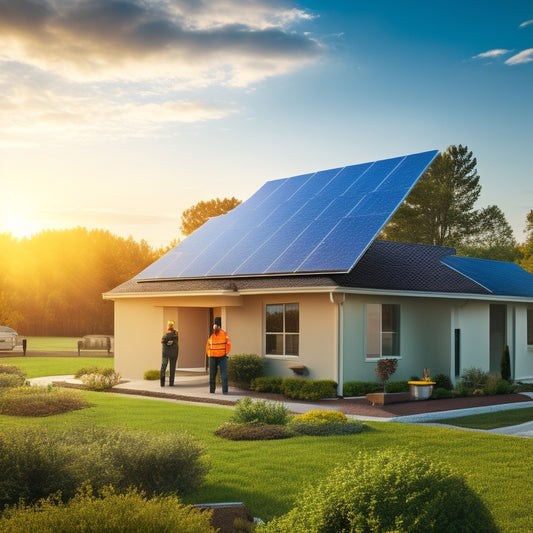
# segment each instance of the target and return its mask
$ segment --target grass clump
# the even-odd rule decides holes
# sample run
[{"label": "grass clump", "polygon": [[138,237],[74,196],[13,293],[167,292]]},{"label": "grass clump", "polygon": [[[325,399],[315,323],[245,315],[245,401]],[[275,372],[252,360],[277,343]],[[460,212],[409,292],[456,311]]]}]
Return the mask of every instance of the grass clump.
[{"label": "grass clump", "polygon": [[78,493],[69,503],[64,503],[56,497],[47,498],[32,507],[20,504],[13,508],[5,510],[0,520],[0,530],[12,533],[41,532],[70,533],[74,531],[83,531],[87,533],[100,533],[106,531],[117,533],[134,533],[140,531],[148,533],[215,533],[215,529],[210,525],[211,513],[181,503],[177,497],[157,497],[149,499],[134,489],[130,489],[126,494],[117,494],[111,489],[106,489],[96,497],[90,488]]},{"label": "grass clump", "polygon": [[238,441],[247,440],[245,441],[268,440],[285,439],[293,436],[287,427],[283,425],[277,425],[257,423],[236,423],[229,421],[219,426],[214,433],[216,436],[230,440]]},{"label": "grass clump", "polygon": [[388,450],[383,452],[359,453],[353,461],[344,466],[337,467],[330,476],[316,486],[306,490],[301,496],[298,505],[290,512],[256,529],[262,533],[306,533],[311,531],[328,533],[345,532],[371,532],[448,533],[452,531],[467,533],[495,533],[497,529],[489,511],[460,474],[454,472],[443,464],[437,464],[409,452]]},{"label": "grass clump", "polygon": [[78,391],[62,389],[50,386],[48,387],[41,387],[21,386],[23,387],[10,388],[3,391],[0,395],[0,414],[14,416],[41,417],[52,416],[86,408],[89,404],[82,394]]},{"label": "grass clump", "polygon": [[152,381],[156,381],[160,379],[160,370],[152,369],[145,371],[143,377],[144,380]]},{"label": "grass clump", "polygon": [[270,425],[286,425],[289,419],[290,413],[287,407],[281,402],[277,402],[261,400],[256,400],[246,397],[236,402],[235,406],[235,410],[231,420],[236,423],[258,423]]}]

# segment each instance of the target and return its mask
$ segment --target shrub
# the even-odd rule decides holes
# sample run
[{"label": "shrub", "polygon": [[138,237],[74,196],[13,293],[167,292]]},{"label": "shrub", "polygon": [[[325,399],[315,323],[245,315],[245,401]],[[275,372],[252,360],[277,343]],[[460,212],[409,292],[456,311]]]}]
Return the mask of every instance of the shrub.
[{"label": "shrub", "polygon": [[450,398],[453,396],[452,391],[449,390],[445,388],[439,387],[437,387],[433,389],[432,396],[430,396],[434,399],[441,399]]},{"label": "shrub", "polygon": [[449,376],[444,374],[438,374],[432,379],[435,383],[435,388],[440,388],[445,389],[449,391],[453,390],[453,384]]},{"label": "shrub", "polygon": [[377,363],[375,371],[377,375],[381,380],[383,384],[383,390],[385,393],[385,383],[389,380],[391,375],[394,374],[397,368],[398,360],[396,359],[388,359],[379,359]]},{"label": "shrub", "polygon": [[510,356],[509,347],[510,346],[506,345],[503,350],[501,364],[500,366],[501,378],[509,383],[511,380],[511,371]]},{"label": "shrub", "polygon": [[529,383],[521,382],[520,381],[515,384],[513,388],[515,392],[533,392],[533,383]]},{"label": "shrub", "polygon": [[182,533],[215,533],[215,529],[210,524],[211,512],[204,511],[182,504],[177,497],[159,497],[147,499],[132,488],[124,495],[118,495],[111,489],[104,490],[98,498],[89,489],[77,494],[72,500],[65,504],[54,498],[49,498],[32,507],[27,507],[21,504],[14,508],[6,510],[0,520],[0,530],[15,533],[25,533],[29,531],[52,531],[56,533],[70,533],[74,531],[83,531],[87,533],[98,533],[111,530],[115,533],[132,533],[136,531],[166,533],[178,531]]},{"label": "shrub", "polygon": [[252,380],[250,386],[250,390],[258,392],[282,394],[282,383],[283,379],[278,377],[260,377]]},{"label": "shrub", "polygon": [[288,398],[295,399],[299,399],[302,388],[306,380],[297,378],[282,378],[281,390],[282,394]]},{"label": "shrub", "polygon": [[175,433],[156,434],[140,431],[129,431],[111,428],[91,428],[66,434],[64,440],[74,449],[81,450],[76,466],[81,481],[88,482],[94,487],[99,489],[111,483],[115,489],[124,492],[131,486],[136,487],[150,497],[155,494],[171,494],[192,492],[201,485],[209,469],[209,463],[203,456],[205,449],[185,433]]},{"label": "shrub", "polygon": [[385,387],[386,393],[390,393],[409,392],[409,385],[407,381],[397,381],[395,382],[390,382],[386,383]]},{"label": "shrub", "polygon": [[[7,505],[15,505],[21,498],[27,503],[33,503],[58,491],[67,499],[74,495],[78,482],[75,472],[67,466],[73,462],[73,450],[64,444],[59,437],[50,435],[45,428],[20,427],[16,429],[6,429],[0,432],[0,470],[2,474],[0,478],[0,507]],[[25,531],[33,531],[30,527]],[[7,530],[0,526],[1,531]]]},{"label": "shrub", "polygon": [[303,383],[299,391],[297,396],[294,396],[295,399],[300,399],[309,401],[330,398],[337,398],[337,383],[333,380],[301,380]]},{"label": "shrub", "polygon": [[235,410],[231,420],[236,423],[257,423],[275,425],[286,425],[289,418],[289,409],[281,402],[276,402],[260,400],[253,400],[249,398],[243,398],[235,403]]},{"label": "shrub", "polygon": [[13,365],[1,364],[0,365],[0,374],[12,374],[19,375],[25,378],[26,374],[26,373],[18,367]]},{"label": "shrub", "polygon": [[255,354],[237,354],[228,358],[227,365],[227,369],[228,381],[241,388],[250,389],[251,382],[255,379],[263,376],[264,372],[264,366],[263,359],[259,356]]},{"label": "shrub", "polygon": [[320,424],[331,423],[346,423],[348,419],[345,414],[339,411],[333,410],[311,410],[307,412],[299,415],[294,416],[291,421],[300,421],[310,423]]},{"label": "shrub", "polygon": [[156,381],[160,379],[160,370],[155,370],[153,369],[145,371],[145,372],[142,379],[152,381]]},{"label": "shrub", "polygon": [[463,370],[461,377],[463,384],[467,387],[472,390],[477,389],[485,389],[489,375],[489,374],[478,368],[473,367],[468,369]]},{"label": "shrub", "polygon": [[471,396],[473,392],[473,390],[468,387],[464,382],[460,381],[456,383],[455,391],[455,395],[458,397],[464,397]]},{"label": "shrub", "polygon": [[351,381],[349,382],[345,382],[343,386],[343,397],[355,397],[364,396],[369,393],[379,392],[383,389],[379,384],[371,382],[355,381]]},{"label": "shrub", "polygon": [[293,432],[301,435],[318,436],[340,435],[355,434],[360,433],[364,427],[360,422],[348,420],[344,413],[332,410],[313,410],[303,414],[294,416],[289,423],[289,427]]},{"label": "shrub", "polygon": [[12,373],[0,373],[0,389],[9,388],[13,388],[23,386],[25,383],[25,377],[18,374]]},{"label": "shrub", "polygon": [[513,392],[514,390],[514,386],[506,380],[504,379],[500,379],[502,380],[498,380],[495,386],[494,393],[497,394],[509,394]]},{"label": "shrub", "polygon": [[55,415],[85,408],[90,405],[79,391],[61,389],[54,387],[36,387],[24,386],[15,388],[8,389],[0,395],[0,414],[15,416],[26,416],[39,417]]},{"label": "shrub", "polygon": [[90,390],[98,391],[107,389],[112,387],[120,382],[121,376],[111,368],[104,368],[102,369],[96,368],[85,371],[87,372],[82,374],[78,371],[77,375],[84,385]]},{"label": "shrub", "polygon": [[287,514],[259,527],[257,532],[270,533],[281,532],[302,533],[311,531],[329,533],[353,531],[412,533],[448,533],[452,531],[492,533],[498,531],[490,514],[481,500],[467,484],[463,476],[450,470],[447,466],[434,463],[413,453],[400,452],[396,450],[388,450],[383,452],[377,451],[367,454],[359,453],[355,460],[347,465],[339,467],[318,486],[309,488],[301,495],[298,506]]},{"label": "shrub", "polygon": [[242,423],[226,422],[217,428],[215,435],[219,437],[237,441],[244,440],[272,440],[290,438],[292,435],[285,425],[276,425],[257,423]]}]

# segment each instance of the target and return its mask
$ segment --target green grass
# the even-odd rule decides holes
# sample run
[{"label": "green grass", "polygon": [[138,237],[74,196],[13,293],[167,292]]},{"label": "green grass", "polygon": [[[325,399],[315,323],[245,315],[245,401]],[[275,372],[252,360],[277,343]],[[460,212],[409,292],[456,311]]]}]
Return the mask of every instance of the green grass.
[{"label": "green grass", "polygon": [[440,420],[435,421],[455,426],[469,428],[487,430],[503,427],[517,425],[533,420],[533,407],[528,408],[523,408],[508,410],[492,412],[487,413]]},{"label": "green grass", "polygon": [[77,351],[77,343],[80,338],[74,337],[26,337],[27,341],[27,351]]},{"label": "green grass", "polygon": [[0,416],[0,427],[44,426],[52,430],[96,425],[112,427],[121,427],[158,432],[187,431],[204,443],[212,464],[212,468],[203,487],[195,494],[186,498],[186,503],[244,501],[253,514],[267,520],[291,510],[299,493],[328,475],[336,465],[346,463],[360,450],[372,453],[387,447],[399,450],[409,450],[423,456],[446,463],[466,476],[469,483],[490,508],[501,530],[507,533],[533,531],[533,485],[530,481],[533,474],[531,459],[533,452],[533,440],[426,426],[380,422],[367,422],[369,429],[358,435],[337,437],[302,437],[279,441],[239,442],[217,438],[212,434],[220,424],[231,417],[231,409],[224,407],[198,406],[147,399],[139,399],[107,393],[84,392],[92,407],[84,410],[42,419],[28,419],[16,417]]},{"label": "green grass", "polygon": [[[533,462],[533,439],[521,438],[418,425],[377,422],[367,422],[368,429],[359,435],[332,437],[301,437],[278,441],[245,442],[224,440],[214,436],[215,429],[231,417],[232,409],[225,407],[183,404],[152,399],[139,399],[117,394],[85,391],[84,394],[92,406],[87,409],[45,418],[28,418],[0,416],[0,430],[10,427],[43,426],[53,431],[69,428],[93,426],[120,427],[158,432],[188,431],[205,445],[212,467],[204,485],[197,493],[184,499],[186,503],[244,501],[254,516],[267,520],[285,513],[293,507],[300,493],[328,475],[336,465],[347,463],[359,451],[375,452],[384,448],[410,451],[445,463],[465,475],[470,485],[486,503],[503,533],[533,532]],[[0,363],[16,365],[28,372],[29,377],[71,374],[83,366],[112,365],[114,359],[77,357],[37,358],[0,358]],[[532,418],[529,407],[521,413]],[[491,418],[500,413],[490,413]]]},{"label": "green grass", "polygon": [[14,365],[22,369],[26,374],[27,379],[38,377],[65,375],[74,375],[79,369],[89,367],[110,368],[114,368],[114,359],[106,357],[80,357],[76,356],[72,357],[0,357],[0,364]]}]

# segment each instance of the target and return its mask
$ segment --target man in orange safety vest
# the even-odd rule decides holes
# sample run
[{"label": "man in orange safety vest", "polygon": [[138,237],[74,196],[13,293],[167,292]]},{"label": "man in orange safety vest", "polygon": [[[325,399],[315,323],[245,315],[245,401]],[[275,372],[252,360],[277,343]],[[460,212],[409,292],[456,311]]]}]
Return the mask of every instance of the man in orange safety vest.
[{"label": "man in orange safety vest", "polygon": [[209,359],[209,379],[210,393],[215,393],[216,383],[217,367],[220,367],[220,374],[222,382],[222,390],[223,394],[228,394],[227,365],[227,361],[231,348],[231,341],[229,336],[225,331],[221,329],[221,317],[216,317],[213,327],[213,333],[207,341],[206,348],[206,353]]}]

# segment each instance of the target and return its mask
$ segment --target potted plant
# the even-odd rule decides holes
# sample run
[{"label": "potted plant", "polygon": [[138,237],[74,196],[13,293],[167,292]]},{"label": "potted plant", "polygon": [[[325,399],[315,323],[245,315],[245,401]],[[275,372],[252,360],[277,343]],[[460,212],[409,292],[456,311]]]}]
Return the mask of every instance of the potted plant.
[{"label": "potted plant", "polygon": [[426,400],[430,398],[433,391],[433,388],[436,383],[430,379],[430,368],[423,368],[423,380],[413,380],[408,382],[411,396],[415,400]]},{"label": "potted plant", "polygon": [[383,383],[383,392],[367,393],[366,398],[374,405],[382,405],[409,400],[409,395],[406,393],[386,393],[386,383],[395,372],[397,368],[398,359],[379,359],[375,371],[377,375]]}]

